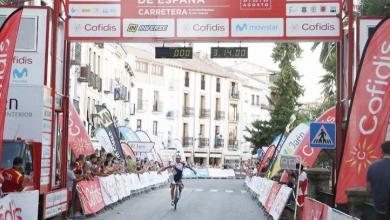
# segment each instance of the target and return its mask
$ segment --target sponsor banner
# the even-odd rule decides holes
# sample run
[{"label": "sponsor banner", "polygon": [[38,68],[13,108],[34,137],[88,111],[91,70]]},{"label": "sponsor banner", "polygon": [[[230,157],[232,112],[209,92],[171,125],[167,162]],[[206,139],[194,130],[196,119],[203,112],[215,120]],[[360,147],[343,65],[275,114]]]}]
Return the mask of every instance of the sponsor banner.
[{"label": "sponsor banner", "polygon": [[94,153],[94,149],[92,145],[92,143],[88,134],[75,108],[72,103],[70,103],[69,108],[69,113],[68,134],[68,142],[72,150],[77,158],[80,154],[87,155],[85,156],[90,155]]},{"label": "sponsor banner", "polygon": [[277,158],[276,162],[275,162],[270,175],[272,177],[281,169],[280,166],[280,159],[281,155],[293,155],[298,147],[302,142],[305,136],[308,132],[309,131],[309,127],[307,123],[301,123],[289,134],[281,148],[277,157]]},{"label": "sponsor banner", "polygon": [[114,148],[115,149],[110,140],[110,138],[108,134],[104,128],[98,128],[97,130],[96,128],[95,134],[96,138],[99,142],[99,144],[103,147],[105,151],[110,153],[114,152]]},{"label": "sponsor banner", "polygon": [[[15,193],[9,193],[7,196],[0,199],[0,203],[2,204],[3,210],[0,209],[0,213],[3,212],[0,216],[4,216],[5,220],[10,218],[6,217],[10,214],[12,216],[10,219],[24,219],[34,220],[38,219],[38,209],[39,197],[39,193],[38,189],[33,191],[26,191]],[[8,197],[8,203],[4,203],[7,205],[4,205],[3,200],[3,199],[7,197]],[[5,211],[4,208],[9,210],[10,212]],[[10,205],[13,203],[15,205]],[[13,212],[10,210],[14,210]]]},{"label": "sponsor banner", "polygon": [[131,0],[122,0],[122,16],[128,18],[170,18],[174,17],[183,18],[219,18],[223,17],[248,18],[257,18],[260,14],[265,17],[282,17],[285,13],[285,0],[137,0],[139,1]]},{"label": "sponsor banner", "polygon": [[232,37],[282,37],[284,34],[284,19],[280,18],[265,18],[261,19],[253,18],[240,18],[236,19],[231,19],[231,33]]},{"label": "sponsor banner", "polygon": [[200,37],[229,37],[229,19],[177,19],[177,37],[191,37],[195,36]]},{"label": "sponsor banner", "polygon": [[92,214],[97,212],[104,208],[105,204],[103,198],[100,186],[99,179],[97,178],[92,179],[94,180],[85,181],[81,181],[77,183],[76,187],[82,206],[83,210],[86,215]]},{"label": "sponsor banner", "polygon": [[303,208],[302,219],[303,220],[310,220],[314,219],[323,220],[327,220],[328,218],[328,209],[330,209],[328,206],[313,199],[308,197],[306,197],[304,203],[305,204]]},{"label": "sponsor banner", "polygon": [[339,14],[340,12],[340,4],[335,2],[336,3],[287,3],[286,8],[286,15],[289,16],[335,16]]},{"label": "sponsor banner", "polygon": [[274,203],[278,193],[281,187],[281,185],[275,182],[274,182],[271,189],[267,199],[264,205],[265,210],[266,208],[267,213],[270,213],[271,208],[273,204]]},{"label": "sponsor banner", "polygon": [[14,53],[21,17],[23,10],[18,10],[9,16],[5,22],[1,27],[0,32],[0,46],[1,44],[0,53],[0,66],[1,64],[0,73],[0,109],[2,109],[0,116],[0,152],[2,152],[2,146],[4,129],[6,117],[5,111],[8,99],[8,95],[10,80],[10,75]]},{"label": "sponsor banner", "polygon": [[[47,133],[43,133],[43,111],[44,113],[43,104],[43,87],[39,86],[12,85],[9,88],[8,103],[6,107],[4,136],[5,139],[14,139],[15,137],[19,137],[24,140],[32,140],[38,142],[42,142],[42,144],[51,144],[51,137],[50,135],[51,131],[46,129]],[[41,141],[45,138],[49,138],[44,142]],[[46,136],[43,134],[49,134]]]},{"label": "sponsor banner", "polygon": [[[322,149],[314,148],[310,148],[309,143],[309,134],[307,133],[304,138],[303,140],[298,147],[295,152],[295,155],[299,157],[301,161],[305,166],[312,167],[317,159],[318,156],[321,150]],[[333,123],[335,122],[336,114],[336,109],[337,108],[333,107],[332,108],[328,110],[319,117],[315,122]]]},{"label": "sponsor banner", "polygon": [[347,199],[346,190],[351,188],[366,187],[366,176],[368,167],[375,161],[380,159],[382,156],[380,145],[386,138],[390,112],[390,77],[390,19],[385,19],[378,26],[370,41],[366,44],[365,53],[360,64],[360,69],[354,92],[349,118],[344,148],[339,175],[337,186],[336,202],[339,204],[347,203]]},{"label": "sponsor banner", "polygon": [[121,5],[119,4],[70,4],[69,7],[69,16],[76,17],[87,17],[91,16],[92,17],[120,17],[121,9]]},{"label": "sponsor banner", "polygon": [[274,181],[264,178],[261,179],[263,180],[259,182],[261,183],[259,187],[258,186],[259,190],[259,194],[258,199],[260,203],[264,206],[265,206],[268,197],[272,189],[274,182]]},{"label": "sponsor banner", "polygon": [[340,19],[336,17],[330,17],[328,18],[286,18],[286,31],[287,37],[340,37]]},{"label": "sponsor banner", "polygon": [[67,211],[68,199],[67,188],[62,188],[64,189],[57,190],[44,195],[44,219],[49,218],[57,215],[63,212]]},{"label": "sponsor banner", "polygon": [[104,177],[99,177],[99,181],[101,189],[103,199],[106,206],[116,202],[119,200],[119,197],[117,193],[118,189],[117,190],[117,185],[113,176],[111,175],[112,176]]},{"label": "sponsor banner", "polygon": [[123,19],[123,36],[126,37],[175,37],[175,19]]},{"label": "sponsor banner", "polygon": [[292,192],[292,190],[291,188],[284,185],[282,185],[272,205],[271,209],[269,213],[273,218],[274,219],[279,219],[279,218],[281,215]]},{"label": "sponsor banner", "polygon": [[114,123],[113,119],[110,112],[109,111],[106,107],[99,105],[95,105],[97,112],[99,116],[99,125],[103,127],[108,135],[111,146],[113,146],[115,150],[115,154],[116,154],[118,158],[125,158],[121,145],[117,127]]},{"label": "sponsor banner", "polygon": [[121,23],[120,19],[103,19],[97,18],[93,19],[87,18],[70,18],[68,22],[68,33],[69,37],[120,37],[121,33],[121,27],[120,23]]}]

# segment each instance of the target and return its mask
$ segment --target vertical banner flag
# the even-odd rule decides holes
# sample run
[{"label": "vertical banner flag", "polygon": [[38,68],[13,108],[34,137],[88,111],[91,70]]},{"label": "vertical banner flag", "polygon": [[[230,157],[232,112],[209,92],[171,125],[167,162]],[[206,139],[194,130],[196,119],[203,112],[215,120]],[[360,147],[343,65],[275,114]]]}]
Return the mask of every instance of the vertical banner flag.
[{"label": "vertical banner flag", "polygon": [[304,138],[307,133],[308,133],[309,129],[308,123],[301,123],[290,133],[282,146],[278,156],[276,162],[275,162],[271,172],[270,177],[273,177],[280,169],[280,156],[283,155],[293,155],[295,152],[298,146],[300,145]]},{"label": "vertical banner flag", "polygon": [[360,64],[359,73],[356,83],[350,111],[343,155],[337,183],[337,188],[336,203],[341,204],[347,203],[346,189],[360,187],[366,187],[366,173],[370,164],[381,158],[381,151],[380,146],[386,137],[388,124],[390,113],[390,45],[390,19],[386,18],[380,23],[366,46],[363,58]]},{"label": "vertical banner flag", "polygon": [[125,158],[123,152],[120,141],[118,133],[118,131],[115,125],[112,117],[111,114],[107,108],[101,105],[96,105],[97,114],[99,115],[100,119],[100,126],[101,126],[105,129],[107,133],[112,146],[115,148],[117,156],[120,157]]},{"label": "vertical banner flag", "polygon": [[20,23],[21,17],[23,11],[22,9],[18,9],[9,16],[5,21],[0,30],[0,107],[1,111],[0,116],[0,152],[2,152],[3,133],[4,129],[6,110],[6,105],[9,86],[11,68],[12,66],[14,52]]},{"label": "vertical banner flag", "polygon": [[69,126],[68,130],[69,138],[68,136],[69,142],[69,144],[72,150],[77,158],[80,154],[89,155],[93,154],[94,152],[93,146],[89,136],[74,106],[70,103],[69,108]]},{"label": "vertical banner flag", "polygon": [[[306,134],[303,140],[298,147],[295,152],[295,155],[299,157],[302,162],[305,166],[312,167],[317,159],[318,156],[321,150],[321,149],[314,148],[310,148],[309,141],[309,133],[306,133]],[[324,122],[333,123],[335,122],[336,112],[336,108],[332,107],[321,115],[316,121],[317,122]]]}]

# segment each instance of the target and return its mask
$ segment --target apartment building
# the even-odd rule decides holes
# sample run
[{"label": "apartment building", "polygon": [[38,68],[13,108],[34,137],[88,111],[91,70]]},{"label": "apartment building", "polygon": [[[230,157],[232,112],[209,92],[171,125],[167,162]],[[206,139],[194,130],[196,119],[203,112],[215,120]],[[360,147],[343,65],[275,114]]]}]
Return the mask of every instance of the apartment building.
[{"label": "apartment building", "polygon": [[[187,162],[200,165],[213,165],[218,166],[227,165],[233,167],[240,162],[243,153],[249,153],[251,145],[244,140],[245,128],[255,120],[267,120],[269,116],[268,109],[263,107],[268,106],[269,87],[270,83],[266,81],[271,71],[261,73],[266,76],[262,78],[249,71],[245,72],[241,67],[234,67],[226,68],[219,65],[205,54],[195,53],[192,60],[172,60],[162,59],[158,60],[154,59],[153,45],[138,44],[124,45],[112,43],[104,44],[85,43],[72,45],[73,54],[79,54],[79,63],[74,62],[72,66],[72,90],[71,95],[82,117],[92,134],[94,123],[94,105],[104,103],[112,113],[118,125],[128,127],[135,131],[140,130],[144,131],[155,140],[162,140],[159,144],[165,149],[183,149]],[[91,75],[98,79],[97,85],[89,85],[89,77],[93,81]]]}]

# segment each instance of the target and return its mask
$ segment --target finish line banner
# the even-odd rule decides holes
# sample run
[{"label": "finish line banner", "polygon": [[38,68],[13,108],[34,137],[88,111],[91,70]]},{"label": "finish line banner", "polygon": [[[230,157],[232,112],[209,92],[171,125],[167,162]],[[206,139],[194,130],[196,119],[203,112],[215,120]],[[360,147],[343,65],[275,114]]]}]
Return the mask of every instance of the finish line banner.
[{"label": "finish line banner", "polygon": [[341,10],[341,0],[311,0],[307,1],[283,0],[68,0],[66,7],[68,16],[66,20],[68,40],[102,41],[106,40],[129,41],[162,40],[166,41],[189,40],[197,41],[208,40],[268,40],[272,41],[285,40],[341,40],[341,22],[340,18]]}]

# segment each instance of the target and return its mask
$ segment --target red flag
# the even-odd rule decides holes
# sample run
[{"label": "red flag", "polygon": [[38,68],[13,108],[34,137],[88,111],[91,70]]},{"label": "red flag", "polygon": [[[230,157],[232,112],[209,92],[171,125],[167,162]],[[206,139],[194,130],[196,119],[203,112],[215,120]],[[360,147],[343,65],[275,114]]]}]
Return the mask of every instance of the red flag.
[{"label": "red flag", "polygon": [[69,124],[68,141],[71,148],[77,158],[80,154],[89,155],[93,154],[94,152],[93,146],[89,136],[76,110],[72,104],[70,104],[69,107]]},{"label": "red flag", "polygon": [[268,168],[271,161],[272,157],[274,154],[276,149],[275,145],[271,145],[267,150],[260,164],[259,165],[259,169],[257,169],[261,172],[265,172],[267,168]]},{"label": "red flag", "polygon": [[0,118],[0,152],[2,152],[2,148],[3,136],[5,120],[6,110],[5,112],[9,86],[10,76],[14,52],[22,13],[23,9],[18,9],[9,16],[5,21],[0,30],[0,107],[1,111]]},{"label": "red flag", "polygon": [[359,74],[356,82],[353,99],[351,106],[343,155],[337,185],[336,203],[341,204],[347,203],[346,189],[360,187],[366,187],[366,173],[370,164],[381,158],[381,153],[380,144],[385,140],[386,136],[390,112],[390,33],[390,19],[384,19],[377,27],[375,32],[370,40],[366,45],[365,52],[361,61]]},{"label": "red flag", "polygon": [[[309,133],[307,133],[304,138],[303,140],[295,152],[295,155],[298,156],[305,166],[312,167],[317,159],[318,156],[321,150],[321,149],[314,148],[310,148],[309,143],[309,137],[310,139]],[[317,122],[323,122],[334,123],[335,121],[336,109],[337,108],[333,107],[329,109],[319,117],[316,121]]]}]

